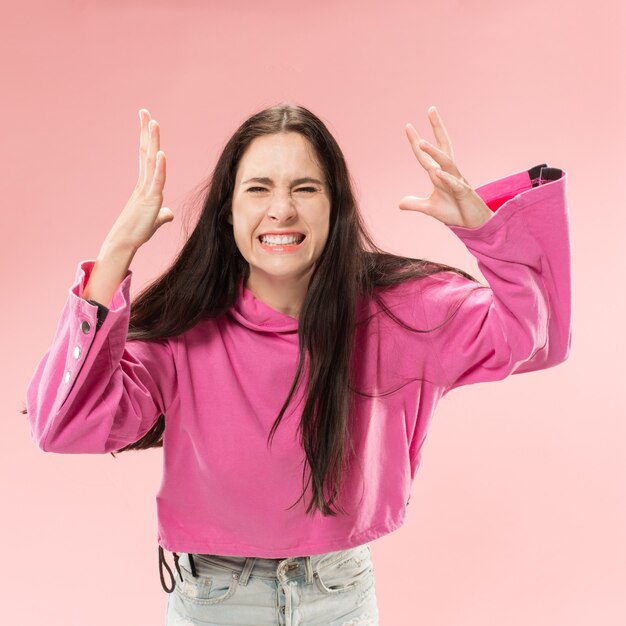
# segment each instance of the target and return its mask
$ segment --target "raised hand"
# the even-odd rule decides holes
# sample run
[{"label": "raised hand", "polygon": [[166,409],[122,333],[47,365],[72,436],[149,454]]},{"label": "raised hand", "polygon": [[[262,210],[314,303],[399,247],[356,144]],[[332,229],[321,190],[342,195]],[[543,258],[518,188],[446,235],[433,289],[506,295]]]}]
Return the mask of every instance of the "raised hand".
[{"label": "raised hand", "polygon": [[410,124],[406,125],[405,130],[409,141],[418,161],[428,173],[434,186],[433,190],[428,198],[410,195],[402,198],[399,204],[399,209],[419,211],[435,218],[447,225],[451,225],[472,228],[480,226],[493,216],[493,213],[459,171],[455,164],[452,145],[442,120],[436,108],[432,105],[428,110],[428,115],[437,143],[437,147],[422,139],[415,128]]},{"label": "raised hand", "polygon": [[160,148],[160,131],[158,123],[152,119],[148,109],[140,109],[140,123],[139,176],[135,187],[129,199],[107,237],[107,242],[116,246],[122,246],[136,251],[142,244],[149,240],[160,226],[174,219],[174,215],[170,209],[162,206],[166,171],[165,155]]}]

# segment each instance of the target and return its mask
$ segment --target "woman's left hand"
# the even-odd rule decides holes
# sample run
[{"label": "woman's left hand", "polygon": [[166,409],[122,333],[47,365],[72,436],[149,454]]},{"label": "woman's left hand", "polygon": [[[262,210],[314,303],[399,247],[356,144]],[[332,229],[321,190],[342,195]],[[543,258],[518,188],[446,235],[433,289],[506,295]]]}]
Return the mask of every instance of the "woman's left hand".
[{"label": "woman's left hand", "polygon": [[438,146],[437,147],[421,139],[415,128],[409,123],[405,128],[410,143],[418,161],[428,173],[435,187],[428,198],[423,198],[409,195],[402,198],[399,204],[400,209],[419,211],[435,218],[447,225],[475,228],[481,225],[493,216],[493,213],[464,177],[460,173],[454,162],[452,144],[437,109],[433,106],[428,109],[428,114]]}]

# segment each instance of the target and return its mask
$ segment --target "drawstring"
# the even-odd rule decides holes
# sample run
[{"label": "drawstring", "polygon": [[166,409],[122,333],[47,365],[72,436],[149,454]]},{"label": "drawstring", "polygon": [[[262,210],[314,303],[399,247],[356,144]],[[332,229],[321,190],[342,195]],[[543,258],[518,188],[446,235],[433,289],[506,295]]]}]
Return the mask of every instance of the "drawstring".
[{"label": "drawstring", "polygon": [[179,561],[179,555],[175,552],[173,552],[174,559],[175,563],[175,566],[182,581],[182,579],[183,579],[181,570],[180,569],[178,561]]},{"label": "drawstring", "polygon": [[188,552],[188,556],[192,573],[193,577],[197,577],[196,569],[195,566],[192,554]]},{"label": "drawstring", "polygon": [[[176,582],[171,569],[165,559],[163,547],[159,545],[158,547],[159,551],[159,570],[162,587],[168,594],[175,590]],[[173,551],[175,566],[182,581],[183,579],[182,573],[179,564],[179,554]],[[166,568],[170,576],[172,583],[171,588],[168,588],[165,583],[163,572],[163,565]],[[191,554],[188,554],[191,569],[193,577],[197,577],[196,567],[193,558]]]},{"label": "drawstring", "polygon": [[[175,581],[171,570],[169,566],[165,560],[163,548],[159,544],[159,569],[160,577],[163,589],[168,593],[170,593],[174,590],[175,586]],[[166,586],[163,573],[163,567],[164,565],[170,575],[172,581],[172,585],[171,590]]]}]

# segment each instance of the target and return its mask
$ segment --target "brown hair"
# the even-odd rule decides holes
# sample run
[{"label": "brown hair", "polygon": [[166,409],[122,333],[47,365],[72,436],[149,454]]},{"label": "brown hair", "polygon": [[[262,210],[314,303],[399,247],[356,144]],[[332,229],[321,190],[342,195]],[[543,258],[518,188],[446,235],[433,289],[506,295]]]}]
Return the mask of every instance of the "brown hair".
[{"label": "brown hair", "polygon": [[[269,433],[270,442],[307,368],[307,395],[300,423],[301,439],[311,474],[297,502],[303,497],[312,478],[312,499],[306,510],[307,514],[317,508],[324,515],[337,515],[331,507],[338,498],[344,473],[353,394],[360,393],[352,387],[351,366],[356,325],[357,300],[361,295],[374,299],[385,313],[409,331],[427,332],[409,327],[386,308],[378,292],[380,288],[450,270],[478,283],[475,278],[462,270],[445,264],[386,253],[376,245],[367,231],[355,201],[351,180],[342,151],[324,123],[308,109],[294,104],[279,104],[257,112],[243,122],[226,144],[208,181],[201,194],[202,206],[197,224],[169,269],[141,292],[131,304],[128,339],[157,340],[183,333],[200,320],[220,316],[235,304],[240,281],[248,276],[248,264],[239,252],[228,218],[237,168],[243,154],[255,137],[277,133],[296,132],[308,139],[315,151],[329,187],[331,208],[328,239],[311,277],[308,291],[300,311],[298,332],[300,356],[291,389]],[[151,430],[139,440],[122,448],[116,452],[162,447],[166,416],[160,415]]]}]

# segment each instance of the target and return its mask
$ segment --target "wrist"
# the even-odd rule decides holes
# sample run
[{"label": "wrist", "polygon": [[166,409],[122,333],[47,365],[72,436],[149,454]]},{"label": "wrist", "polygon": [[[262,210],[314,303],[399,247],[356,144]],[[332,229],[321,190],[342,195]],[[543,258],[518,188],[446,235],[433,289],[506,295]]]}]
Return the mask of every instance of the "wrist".
[{"label": "wrist", "polygon": [[97,259],[102,260],[106,258],[126,259],[131,260],[134,256],[137,250],[138,249],[129,244],[124,242],[112,240],[105,240],[100,249]]}]

